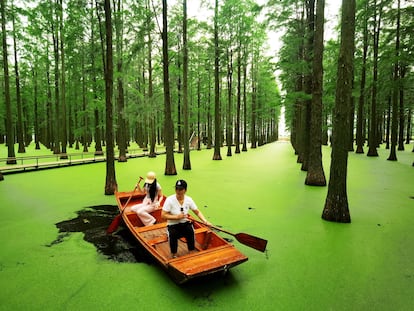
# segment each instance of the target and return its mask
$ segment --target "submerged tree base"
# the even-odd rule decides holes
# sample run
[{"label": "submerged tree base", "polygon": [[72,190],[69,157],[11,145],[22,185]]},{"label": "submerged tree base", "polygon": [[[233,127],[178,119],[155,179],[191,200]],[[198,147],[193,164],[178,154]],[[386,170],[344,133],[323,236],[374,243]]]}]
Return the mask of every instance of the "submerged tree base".
[{"label": "submerged tree base", "polygon": [[310,173],[308,170],[307,176],[305,180],[305,184],[307,185],[314,186],[326,186],[326,179],[324,174],[323,171],[318,173]]},{"label": "submerged tree base", "polygon": [[322,219],[329,221],[335,222],[346,223],[350,223],[351,221],[348,205],[349,204],[345,201],[347,200],[334,201],[327,198],[324,209],[322,215]]}]

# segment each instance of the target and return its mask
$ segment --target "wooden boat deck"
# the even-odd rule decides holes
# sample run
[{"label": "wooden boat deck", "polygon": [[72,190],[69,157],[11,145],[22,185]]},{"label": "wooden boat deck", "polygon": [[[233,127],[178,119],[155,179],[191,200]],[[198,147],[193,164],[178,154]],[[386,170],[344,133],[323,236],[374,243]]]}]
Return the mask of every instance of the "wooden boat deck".
[{"label": "wooden boat deck", "polygon": [[[157,220],[156,225],[144,226],[135,212],[126,210],[122,215],[124,222],[131,232],[135,237],[170,275],[176,282],[180,284],[194,278],[222,271],[226,271],[232,267],[242,263],[249,259],[239,251],[231,244],[218,235],[209,227],[197,222],[193,222],[195,237],[195,250],[189,252],[185,238],[179,239],[178,246],[177,257],[173,259],[171,254],[167,231],[167,222],[161,219],[161,208],[151,213]],[[143,194],[139,193],[128,192],[118,193],[116,195],[120,211],[135,204],[140,203],[143,198]]]}]

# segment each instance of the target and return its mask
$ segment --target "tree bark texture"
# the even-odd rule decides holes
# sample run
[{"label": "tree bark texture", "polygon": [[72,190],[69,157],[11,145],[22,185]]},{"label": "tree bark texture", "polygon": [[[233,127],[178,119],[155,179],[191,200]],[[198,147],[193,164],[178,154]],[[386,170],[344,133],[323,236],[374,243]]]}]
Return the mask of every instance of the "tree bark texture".
[{"label": "tree bark texture", "polygon": [[215,56],[214,75],[215,95],[214,99],[215,103],[215,113],[214,111],[215,119],[215,123],[214,127],[215,131],[214,148],[213,160],[222,160],[220,151],[221,143],[220,135],[221,137],[220,114],[220,110],[219,75],[219,57],[220,57],[219,53],[218,30],[218,0],[216,0],[215,3],[214,28],[214,34]]},{"label": "tree bark texture", "polygon": [[326,186],[326,180],[322,163],[322,117],[323,67],[323,43],[324,21],[324,14],[325,0],[317,0],[317,6],[314,45],[313,74],[313,83],[311,111],[310,134],[309,157],[307,175],[305,181],[305,185]]},{"label": "tree bark texture", "polygon": [[164,101],[165,123],[165,136],[166,156],[165,175],[176,175],[177,173],[174,158],[174,130],[172,118],[170,93],[169,72],[168,45],[168,35],[167,8],[167,0],[162,0],[163,21],[162,42],[163,50],[163,71],[164,93]]},{"label": "tree bark texture", "polygon": [[110,0],[105,0],[104,6],[105,10],[106,47],[105,85],[106,105],[106,174],[105,195],[113,195],[117,189],[117,185],[115,172],[114,155],[113,121],[112,95],[113,93],[113,64],[112,29],[111,9]]},{"label": "tree bark texture", "polygon": [[346,223],[351,222],[348,204],[347,193],[347,161],[348,157],[349,121],[349,112],[352,95],[352,85],[353,77],[355,26],[355,0],[343,0],[342,7],[341,40],[338,63],[336,94],[333,121],[332,148],[329,185],[328,192],[322,216],[324,220]]}]

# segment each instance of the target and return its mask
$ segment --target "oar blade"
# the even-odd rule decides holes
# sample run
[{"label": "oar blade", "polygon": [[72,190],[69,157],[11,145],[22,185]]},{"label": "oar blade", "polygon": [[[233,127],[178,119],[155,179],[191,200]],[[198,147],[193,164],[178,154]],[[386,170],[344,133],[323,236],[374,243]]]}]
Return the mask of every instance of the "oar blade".
[{"label": "oar blade", "polygon": [[107,234],[111,234],[117,230],[120,224],[121,220],[122,219],[121,214],[118,214],[113,220],[107,229]]},{"label": "oar blade", "polygon": [[266,250],[267,242],[267,240],[244,233],[238,233],[234,235],[239,242],[245,245],[260,251],[263,252]]}]

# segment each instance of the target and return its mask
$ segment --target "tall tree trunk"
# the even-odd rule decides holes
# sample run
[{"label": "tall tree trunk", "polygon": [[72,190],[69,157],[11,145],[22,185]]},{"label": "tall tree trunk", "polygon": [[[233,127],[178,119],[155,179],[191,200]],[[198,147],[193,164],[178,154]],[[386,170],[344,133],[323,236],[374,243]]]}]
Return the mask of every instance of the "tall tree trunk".
[{"label": "tall tree trunk", "polygon": [[60,154],[61,152],[60,144],[61,136],[60,137],[61,130],[60,128],[61,124],[60,101],[60,74],[59,70],[60,64],[59,26],[60,15],[58,7],[58,1],[60,0],[55,0],[55,21],[52,22],[52,31],[54,54],[54,62],[55,64],[54,69],[54,73],[55,99],[54,122],[54,137],[53,154]]},{"label": "tall tree trunk", "polygon": [[111,9],[110,0],[104,0],[105,19],[106,45],[105,78],[106,113],[106,174],[105,195],[113,195],[117,189],[117,184],[116,179],[114,157],[113,121],[112,95],[113,93],[113,57],[112,34],[112,28]]},{"label": "tall tree trunk", "polygon": [[[149,5],[149,1],[146,2],[147,20],[147,27],[148,49],[147,53],[148,63],[148,97],[149,107],[153,107],[155,104],[153,100],[153,80],[152,73],[153,75],[152,56],[152,48],[153,50],[152,44],[151,27],[152,23]],[[150,114],[150,146],[149,157],[156,157],[156,153],[155,149],[156,145],[156,116],[155,109],[151,109]]]},{"label": "tall tree trunk", "polygon": [[348,204],[347,191],[347,169],[349,132],[348,127],[350,106],[352,95],[352,87],[354,58],[355,20],[355,0],[342,0],[342,7],[341,30],[341,41],[339,55],[335,104],[333,116],[332,150],[329,182],[328,191],[322,216],[324,220],[346,223],[351,222]]},{"label": "tall tree trunk", "polygon": [[378,155],[377,149],[378,141],[378,131],[377,124],[378,120],[377,113],[377,95],[378,73],[378,63],[379,45],[379,41],[381,26],[381,15],[382,9],[380,6],[378,9],[376,0],[374,0],[374,8],[375,12],[374,21],[374,29],[373,40],[374,38],[373,47],[373,78],[371,106],[370,126],[369,133],[369,149],[367,153],[367,156],[377,157]]},{"label": "tall tree trunk", "polygon": [[117,96],[118,128],[118,134],[117,132],[119,154],[118,161],[121,162],[127,162],[126,151],[127,151],[126,130],[126,125],[125,116],[126,114],[124,106],[124,98],[123,75],[123,32],[122,7],[121,0],[117,0],[117,7],[115,11],[116,46],[117,56]]},{"label": "tall tree trunk", "polygon": [[230,47],[227,50],[227,102],[226,125],[226,138],[227,152],[227,156],[232,156],[232,152],[231,148],[232,144],[232,130],[233,126],[232,117],[232,88],[233,88],[232,84],[233,74],[232,75],[233,69],[233,52]]},{"label": "tall tree trunk", "polygon": [[257,67],[256,69],[257,64],[256,53],[254,53],[251,68],[251,72],[252,80],[251,85],[252,89],[251,94],[251,102],[252,100],[251,109],[251,118],[250,133],[251,149],[253,149],[257,148],[257,134],[256,130],[257,114],[257,106],[256,108],[257,102],[257,73],[256,75]]},{"label": "tall tree trunk", "polygon": [[[178,149],[177,153],[182,153],[183,151],[183,136],[182,121],[181,116],[182,118],[182,103],[181,105],[182,92],[181,87],[182,89],[182,81],[181,76],[182,75],[178,74],[177,81],[177,131]],[[178,72],[181,72],[181,56],[177,57],[177,66]],[[180,45],[180,42],[178,42],[178,48],[179,52],[178,55],[182,53]]]},{"label": "tall tree trunk", "polygon": [[387,96],[387,107],[386,112],[385,137],[386,149],[390,149],[390,137],[391,119],[392,101],[392,96],[391,94]]},{"label": "tall tree trunk", "polygon": [[17,114],[17,122],[16,126],[17,130],[18,153],[25,153],[25,147],[23,131],[22,103],[21,96],[19,69],[18,65],[19,63],[17,51],[17,44],[15,22],[15,13],[12,14],[13,34],[14,55],[15,63],[14,61],[15,77],[16,94]]},{"label": "tall tree trunk", "polygon": [[53,147],[54,135],[53,128],[54,126],[53,109],[51,84],[51,80],[50,75],[51,75],[49,62],[48,61],[46,67],[47,85],[47,105],[47,121],[48,119],[47,126],[47,135],[46,144],[47,148],[53,151]]},{"label": "tall tree trunk", "polygon": [[[305,46],[304,60],[306,63],[306,67],[304,75],[304,89],[305,93],[311,95],[312,93],[312,80],[313,80],[311,67],[313,63],[314,45],[315,17],[315,0],[305,0],[306,6],[306,24],[307,22],[306,34],[307,34]],[[302,112],[302,120],[303,140],[303,144],[301,148],[302,154],[302,162],[301,171],[307,171],[309,164],[310,140],[311,132],[310,134],[311,120],[311,111],[312,99],[305,99],[303,103],[304,105]]]},{"label": "tall tree trunk", "polygon": [[162,35],[163,57],[163,71],[164,93],[165,127],[165,136],[166,156],[165,175],[176,175],[177,173],[174,158],[174,130],[172,118],[170,93],[169,74],[168,42],[168,35],[167,4],[167,0],[162,0],[162,6],[163,28]]},{"label": "tall tree trunk", "polygon": [[189,143],[189,119],[188,96],[188,55],[187,32],[187,0],[183,0],[183,114],[184,120],[183,143],[184,147],[183,168],[185,170],[191,170],[190,152]]},{"label": "tall tree trunk", "polygon": [[314,49],[313,66],[313,84],[311,112],[310,134],[309,159],[307,175],[305,181],[305,185],[326,186],[326,181],[322,163],[322,104],[323,82],[323,51],[324,15],[325,0],[317,0]]},{"label": "tall tree trunk", "polygon": [[394,85],[393,83],[392,98],[392,114],[391,137],[391,141],[390,154],[387,160],[393,161],[397,161],[396,150],[398,134],[398,115],[399,117],[398,108],[399,86],[399,65],[400,33],[400,0],[398,0],[397,17],[396,33],[395,56],[394,70],[393,79]]},{"label": "tall tree trunk", "polygon": [[[404,148],[404,123],[405,119],[404,112],[405,112],[404,105],[404,88],[400,86],[399,89],[399,124],[398,145],[398,150],[403,152]],[[400,63],[399,69],[399,73],[400,81],[404,81],[405,79],[405,75],[407,67],[401,64]]]},{"label": "tall tree trunk", "polygon": [[[303,163],[303,151],[302,151],[304,143],[304,129],[302,125],[303,124],[302,120],[303,100],[302,98],[296,98],[294,103],[292,120],[291,129],[292,127],[291,135],[291,139],[292,145],[297,155],[297,163]],[[295,73],[295,84],[294,89],[295,93],[299,93],[304,91],[304,77],[302,69],[298,69]],[[296,55],[295,55],[297,62],[301,63],[303,60],[304,49],[305,43],[304,38],[300,38],[302,39],[298,45]],[[304,17],[302,12],[302,16],[298,24],[298,31],[304,31]]]},{"label": "tall tree trunk", "polygon": [[356,143],[356,154],[363,154],[364,150],[363,148],[365,141],[365,137],[363,128],[365,116],[364,112],[365,96],[366,73],[367,67],[368,38],[368,1],[366,0],[364,8],[364,19],[363,24],[364,22],[363,35],[363,43],[362,66],[361,70],[360,91],[358,104],[357,115]]},{"label": "tall tree trunk", "polygon": [[215,95],[214,99],[215,103],[215,123],[214,127],[215,131],[214,148],[213,160],[222,160],[220,151],[221,143],[221,133],[220,110],[220,96],[219,71],[220,69],[219,64],[219,60],[220,56],[219,53],[218,30],[218,0],[215,0],[214,26],[214,42],[215,60],[214,73],[215,83],[214,81],[215,89]]},{"label": "tall tree trunk", "polygon": [[241,59],[241,43],[239,43],[239,47],[237,55],[237,98],[236,111],[235,132],[235,152],[236,154],[240,153],[240,124],[241,96],[241,66],[242,68]]},{"label": "tall tree trunk", "polygon": [[412,116],[412,110],[410,106],[408,109],[407,115],[407,119],[406,136],[406,144],[410,144],[411,136],[412,136],[411,132]]},{"label": "tall tree trunk", "polygon": [[37,71],[37,67],[38,66],[34,65],[36,67],[32,69],[32,76],[34,83],[34,96],[33,94],[34,100],[34,133],[35,149],[38,150],[40,149],[40,140],[42,139],[40,134],[39,117],[39,113],[38,92]]},{"label": "tall tree trunk", "polygon": [[83,152],[88,152],[88,141],[87,143],[88,129],[89,125],[88,124],[87,101],[87,87],[86,80],[87,82],[86,75],[87,77],[85,66],[85,57],[86,59],[85,53],[82,52],[82,59],[81,63],[82,69],[82,77],[83,75],[82,82],[82,109],[83,113],[82,122],[83,126],[82,137]]},{"label": "tall tree trunk", "polygon": [[247,152],[247,53],[246,50],[243,54],[243,143],[242,150],[243,152]]},{"label": "tall tree trunk", "polygon": [[[102,144],[102,128],[100,124],[100,113],[96,105],[98,97],[97,86],[97,80],[95,70],[91,71],[92,79],[92,86],[94,102],[95,103],[94,108],[94,128],[95,150],[95,155],[103,155]],[[91,68],[96,68],[95,63],[95,32],[94,27],[91,27],[91,37],[90,44],[91,50],[90,52],[93,57],[91,57]],[[93,11],[94,13],[93,6],[93,1],[91,0],[90,9],[91,14],[90,15],[90,24],[92,25],[94,24]]]},{"label": "tall tree trunk", "polygon": [[7,37],[6,26],[6,19],[5,15],[6,7],[6,0],[0,0],[1,2],[2,32],[3,60],[4,82],[4,90],[6,110],[6,132],[8,152],[7,164],[15,164],[17,163],[15,155],[14,146],[14,139],[12,111],[10,93],[10,81],[8,65]]},{"label": "tall tree trunk", "polygon": [[200,72],[201,70],[199,66],[197,73],[197,120],[197,133],[198,137],[197,146],[197,150],[201,150],[201,144],[202,140],[205,140],[203,138],[201,126],[201,79]]},{"label": "tall tree trunk", "polygon": [[60,131],[61,135],[60,139],[61,141],[61,150],[60,159],[68,159],[67,150],[67,140],[68,142],[67,133],[67,124],[66,101],[66,81],[65,77],[66,71],[65,64],[64,41],[64,37],[63,14],[63,5],[62,0],[59,0],[59,20],[60,46],[60,50],[61,58],[60,56],[61,64],[61,97],[61,127]]}]

